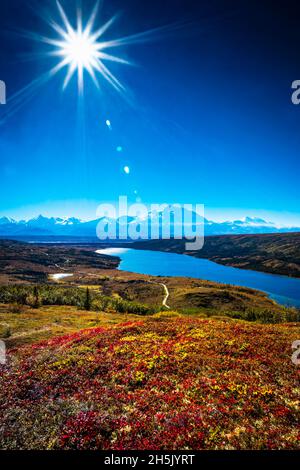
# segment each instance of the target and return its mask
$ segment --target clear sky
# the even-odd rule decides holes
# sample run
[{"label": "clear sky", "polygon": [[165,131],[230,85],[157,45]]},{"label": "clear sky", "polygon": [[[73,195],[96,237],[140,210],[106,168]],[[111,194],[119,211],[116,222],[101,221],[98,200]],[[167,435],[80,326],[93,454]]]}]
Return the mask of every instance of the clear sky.
[{"label": "clear sky", "polygon": [[[105,39],[117,38],[166,25],[174,25],[168,31],[153,34],[147,42],[123,46],[113,51],[119,56],[134,62],[134,67],[111,62],[110,69],[126,87],[126,100],[100,78],[100,91],[86,77],[84,100],[78,100],[77,83],[74,77],[66,90],[61,90],[67,69],[61,70],[55,77],[37,89],[21,107],[0,106],[0,117],[5,118],[0,128],[0,214],[17,217],[29,217],[41,212],[45,215],[94,217],[97,203],[117,200],[120,194],[134,200],[137,196],[147,203],[204,203],[209,214],[219,220],[245,215],[263,215],[271,220],[300,224],[299,184],[300,108],[291,104],[291,82],[300,78],[300,9],[297,1],[251,0],[104,0],[102,10],[96,21],[97,27],[119,11],[121,16],[105,34]],[[19,32],[26,30],[53,37],[57,36],[38,13],[45,7],[59,21],[55,0],[41,0],[35,4],[26,0],[1,0],[0,13],[1,48],[0,53],[0,79],[6,81],[8,98],[58,63],[57,57],[48,57],[43,54],[50,47],[23,37]],[[60,0],[68,15],[75,21],[76,0]],[[95,2],[91,0],[83,0],[83,17],[87,19]],[[40,57],[28,61],[27,55],[39,53]],[[111,121],[111,130],[105,123]]]}]

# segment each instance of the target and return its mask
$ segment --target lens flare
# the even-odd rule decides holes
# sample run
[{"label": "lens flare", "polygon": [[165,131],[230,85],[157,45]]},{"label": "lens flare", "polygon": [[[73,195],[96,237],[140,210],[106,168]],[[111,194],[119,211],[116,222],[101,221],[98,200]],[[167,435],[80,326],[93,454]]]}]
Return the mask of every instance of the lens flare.
[{"label": "lens flare", "polygon": [[52,20],[50,24],[60,38],[53,39],[42,37],[41,41],[55,47],[54,50],[47,53],[47,55],[60,57],[61,59],[57,66],[57,71],[63,68],[67,68],[67,74],[63,86],[64,90],[67,87],[74,74],[77,72],[78,82],[78,89],[81,94],[84,87],[84,73],[88,72],[98,89],[99,87],[97,73],[118,91],[124,90],[123,86],[120,82],[107,67],[104,62],[108,61],[129,64],[127,60],[105,52],[106,49],[119,46],[116,41],[101,41],[102,37],[115,21],[116,16],[112,18],[95,31],[93,31],[99,7],[99,2],[97,2],[89,20],[84,28],[83,26],[82,13],[79,9],[77,16],[77,24],[74,29],[61,4],[57,0],[57,5],[63,25],[62,26]]},{"label": "lens flare", "polygon": [[[66,68],[66,74],[63,84],[65,90],[75,74],[77,76],[79,96],[83,94],[85,78],[87,74],[93,81],[97,88],[100,88],[99,78],[113,87],[126,101],[131,102],[130,93],[108,67],[107,63],[114,63],[134,65],[126,59],[108,52],[111,50],[134,44],[141,44],[160,39],[165,34],[182,27],[182,23],[164,26],[114,39],[104,37],[119,15],[114,16],[106,22],[96,26],[99,9],[99,0],[96,3],[88,21],[83,26],[83,16],[81,10],[78,10],[76,25],[72,24],[65,11],[58,0],[56,2],[60,18],[59,22],[53,19],[50,12],[41,6],[34,10],[51,28],[55,32],[55,36],[49,37],[39,33],[26,30],[19,30],[19,36],[49,46],[49,50],[21,54],[24,60],[39,60],[49,58],[58,58],[57,63],[10,96],[5,111],[0,118],[0,126],[32,99],[35,94],[62,70]],[[106,125],[112,131],[110,120],[106,120]]]}]

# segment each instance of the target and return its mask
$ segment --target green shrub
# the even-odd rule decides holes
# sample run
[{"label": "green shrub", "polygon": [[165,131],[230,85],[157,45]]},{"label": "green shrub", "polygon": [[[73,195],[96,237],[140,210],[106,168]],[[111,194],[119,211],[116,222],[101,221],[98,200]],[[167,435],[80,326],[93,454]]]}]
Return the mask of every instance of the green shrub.
[{"label": "green shrub", "polygon": [[32,286],[28,285],[11,285],[7,286],[0,286],[0,303],[19,305],[27,305],[33,308],[37,308],[43,305],[64,305],[73,306],[87,310],[102,311],[116,311],[120,313],[131,313],[141,315],[151,315],[161,310],[161,308],[157,308],[118,298],[108,297],[87,288],[86,290],[78,287],[47,285]]},{"label": "green shrub", "polygon": [[84,303],[84,308],[86,311],[90,311],[91,309],[91,302],[90,291],[88,287],[86,290],[86,293]]},{"label": "green shrub", "polygon": [[10,337],[12,333],[11,334],[11,330],[10,327],[6,327],[3,334],[2,338],[6,339]]},{"label": "green shrub", "polygon": [[244,311],[226,312],[226,316],[236,319],[242,319],[248,321],[273,324],[277,323],[300,322],[300,311],[295,308],[283,308],[282,311],[276,311],[267,309],[255,308],[251,308]]}]

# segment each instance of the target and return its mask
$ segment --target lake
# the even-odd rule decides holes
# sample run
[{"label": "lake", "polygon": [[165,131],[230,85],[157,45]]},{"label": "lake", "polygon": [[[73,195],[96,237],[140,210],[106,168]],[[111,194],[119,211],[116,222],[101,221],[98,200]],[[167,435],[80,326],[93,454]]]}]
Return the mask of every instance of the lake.
[{"label": "lake", "polygon": [[97,253],[120,257],[121,261],[118,269],[131,272],[157,276],[173,276],[192,277],[217,282],[252,288],[265,292],[274,300],[281,304],[300,308],[300,279],[292,278],[286,276],[276,275],[255,271],[240,269],[221,265],[205,259],[201,259],[186,255],[155,251],[138,250],[122,248],[108,248],[101,250],[97,250]]}]

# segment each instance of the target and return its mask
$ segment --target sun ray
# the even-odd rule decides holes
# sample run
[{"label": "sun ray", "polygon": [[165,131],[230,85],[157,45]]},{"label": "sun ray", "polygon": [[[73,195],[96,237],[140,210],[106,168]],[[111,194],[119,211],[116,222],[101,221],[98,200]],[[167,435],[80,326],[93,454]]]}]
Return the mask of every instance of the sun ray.
[{"label": "sun ray", "polygon": [[66,28],[68,33],[71,34],[74,32],[74,31],[71,25],[63,8],[58,0],[56,2],[60,14],[64,24]]},{"label": "sun ray", "polygon": [[49,25],[65,40],[69,39],[68,38],[68,33],[61,28],[55,21],[49,21]]},{"label": "sun ray", "polygon": [[149,30],[120,38],[102,42],[100,47],[103,49],[119,47],[126,45],[145,43],[149,41],[153,42],[154,38],[157,39],[161,36],[158,36],[163,33],[171,32],[178,28],[178,29],[183,27],[183,23],[179,23],[160,27]]},{"label": "sun ray", "polygon": [[[113,24],[116,20],[118,16],[119,15],[115,15],[109,20],[100,28],[93,34],[90,37],[91,41],[94,42],[102,36]],[[101,44],[103,43],[98,43],[99,46],[103,45]]]},{"label": "sun ray", "polygon": [[[100,0],[97,1],[86,24],[83,26],[82,13],[80,8],[77,9],[77,15],[76,26],[73,27],[61,3],[57,0],[57,7],[62,21],[62,25],[51,19],[46,19],[47,22],[58,35],[58,38],[51,38],[34,33],[27,33],[27,36],[36,41],[45,43],[53,47],[53,50],[44,52],[44,56],[62,58],[57,67],[57,71],[67,66],[67,72],[63,84],[63,89],[66,89],[76,72],[77,74],[78,90],[81,95],[84,88],[84,79],[85,73],[90,76],[96,87],[99,88],[99,82],[96,75],[98,73],[111,85],[118,91],[124,91],[125,89],[121,83],[105,65],[102,61],[108,61],[122,64],[131,65],[129,61],[120,57],[109,54],[102,51],[104,43],[99,40],[113,24],[117,18],[117,14],[111,18],[102,25],[93,31],[99,10]],[[30,57],[34,58],[33,53]]]},{"label": "sun ray", "polygon": [[61,47],[64,43],[60,38],[60,40],[49,38],[40,34],[28,31],[22,31],[22,30],[17,33],[22,37],[32,40],[36,42],[42,43],[46,43],[46,44],[58,47]]},{"label": "sun ray", "polygon": [[98,67],[97,68],[99,71],[110,84],[118,91],[125,91],[125,88],[121,83],[110,71],[102,62],[98,60],[97,63]]},{"label": "sun ray", "polygon": [[63,89],[64,91],[67,87],[76,70],[76,65],[74,64],[72,64],[69,68],[63,84]]},{"label": "sun ray", "polygon": [[104,60],[113,61],[111,62],[116,62],[128,65],[132,65],[132,62],[129,61],[125,59],[115,56],[102,52],[98,52],[97,55],[98,58]]},{"label": "sun ray", "polygon": [[78,8],[77,11],[77,34],[81,36],[82,34],[83,25],[82,24],[82,12],[80,8]]},{"label": "sun ray", "polygon": [[84,81],[84,77],[83,72],[84,72],[82,63],[77,66],[78,68],[78,88],[80,95],[81,95],[83,91]]},{"label": "sun ray", "polygon": [[93,67],[92,64],[88,64],[87,66],[87,70],[91,77],[97,89],[98,88],[99,90],[99,82],[97,78]]},{"label": "sun ray", "polygon": [[0,118],[0,125],[5,124],[6,120],[12,116],[18,111],[35,96],[39,89],[43,86],[67,64],[63,61],[39,77],[33,80],[28,84],[21,89],[16,92],[9,98],[8,103],[8,109],[6,113]]},{"label": "sun ray", "polygon": [[88,37],[90,34],[94,26],[95,22],[99,9],[99,0],[97,0],[97,1],[92,12],[85,29],[84,33],[85,37]]},{"label": "sun ray", "polygon": [[8,104],[7,111],[1,119],[0,124],[4,123],[8,117],[12,115],[34,96],[38,90],[63,69],[67,69],[62,86],[65,90],[73,78],[77,74],[78,90],[79,94],[83,94],[85,75],[89,76],[97,88],[99,88],[101,78],[116,90],[125,100],[130,101],[130,93],[105,63],[116,63],[128,65],[135,65],[118,54],[107,53],[107,49],[119,48],[125,45],[143,43],[161,37],[161,33],[169,32],[183,25],[177,24],[158,28],[143,32],[114,39],[104,38],[108,30],[113,26],[119,15],[115,15],[101,25],[96,25],[97,16],[104,0],[96,1],[87,22],[83,24],[82,10],[77,9],[77,20],[75,25],[72,24],[59,0],[55,0],[58,11],[58,19],[53,19],[46,8],[40,7],[35,10],[56,35],[52,37],[34,32],[18,30],[19,36],[26,38],[47,46],[47,50],[30,53],[22,54],[23,60],[43,59],[50,58],[59,60],[57,64],[10,97]]}]

